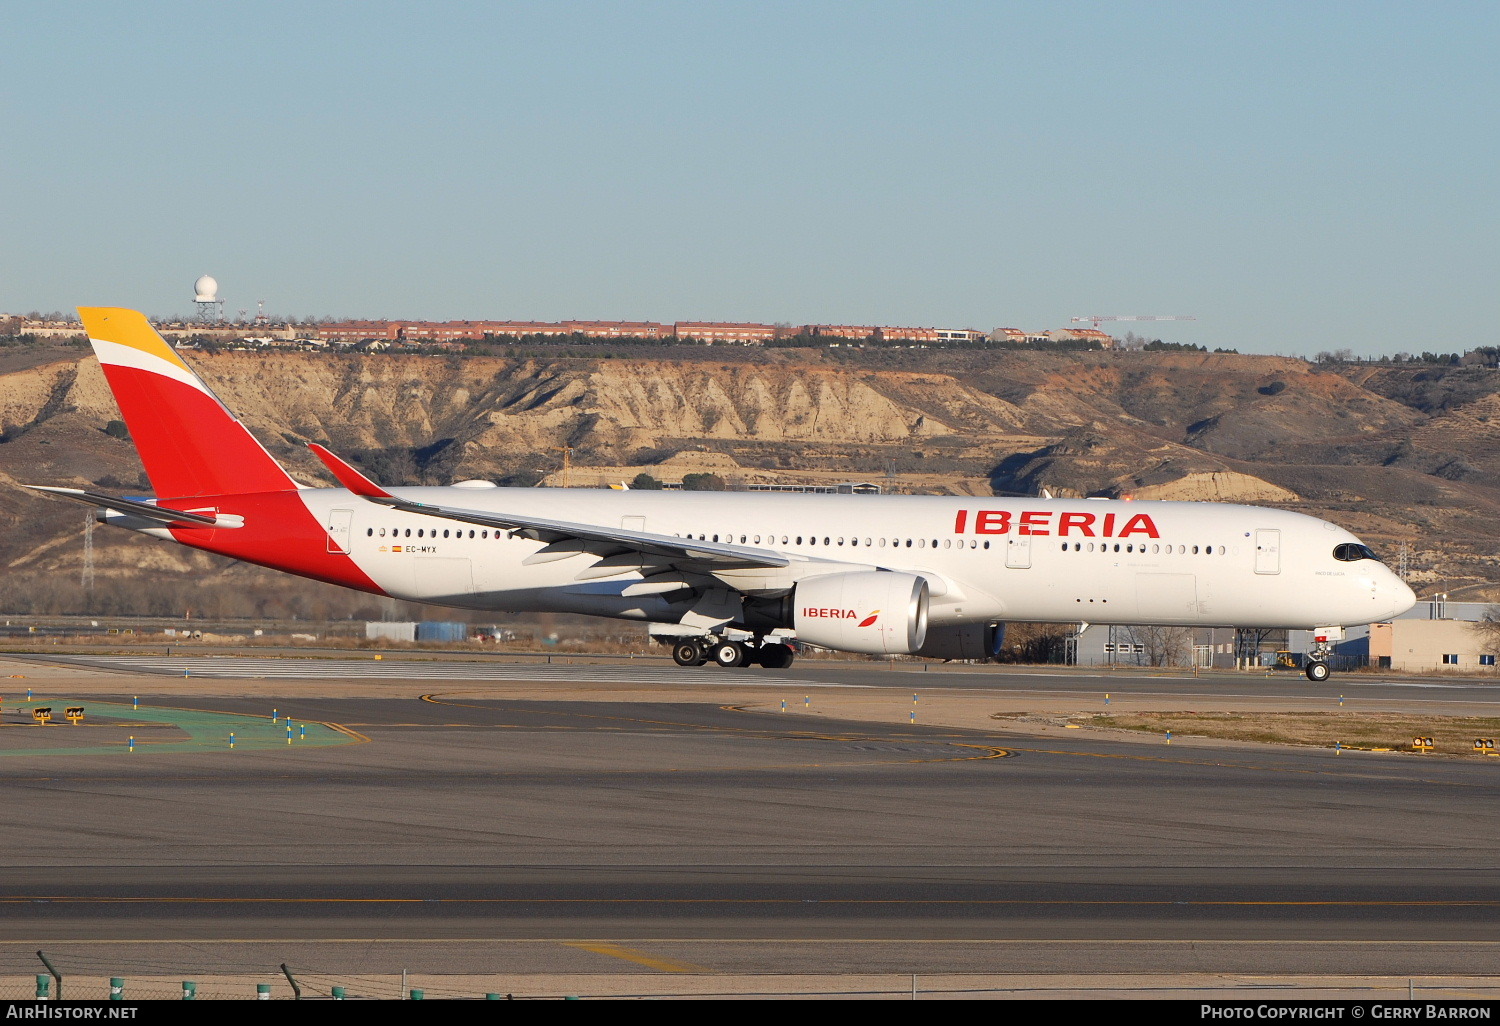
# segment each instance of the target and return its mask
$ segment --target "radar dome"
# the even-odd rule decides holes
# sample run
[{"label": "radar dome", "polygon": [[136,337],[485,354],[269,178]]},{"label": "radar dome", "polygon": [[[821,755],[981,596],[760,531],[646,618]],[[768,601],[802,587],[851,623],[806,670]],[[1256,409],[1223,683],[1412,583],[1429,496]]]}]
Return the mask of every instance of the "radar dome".
[{"label": "radar dome", "polygon": [[194,283],[195,295],[195,301],[216,301],[218,285],[216,279],[208,275],[202,275]]}]

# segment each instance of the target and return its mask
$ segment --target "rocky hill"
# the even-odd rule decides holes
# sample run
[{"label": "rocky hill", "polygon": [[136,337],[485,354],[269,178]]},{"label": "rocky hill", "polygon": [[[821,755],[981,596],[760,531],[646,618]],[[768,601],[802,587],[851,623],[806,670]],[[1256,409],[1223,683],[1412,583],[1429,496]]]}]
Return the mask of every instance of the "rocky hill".
[{"label": "rocky hill", "polygon": [[[1483,595],[1500,574],[1500,373],[1480,368],[1318,367],[1296,359],[1195,353],[1056,353],[932,350],[658,348],[618,358],[593,348],[529,348],[512,357],[260,353],[188,354],[188,360],[300,480],[330,484],[304,444],[322,441],[388,484],[440,483],[463,478],[563,485],[563,448],[572,449],[568,485],[597,486],[646,472],[666,481],[709,470],[730,483],[876,480],[890,490],[962,493],[1096,494],[1263,503],[1299,509],[1345,524],[1390,553],[1405,543],[1418,587]],[[119,416],[96,362],[81,349],[28,346],[0,350],[0,509],[12,527],[0,541],[12,601],[58,612],[81,580],[84,511],[20,490],[19,481],[141,492],[141,469],[130,444],[105,430]],[[114,531],[95,535],[95,600],[181,602],[155,570],[173,569],[204,587],[221,578],[240,596],[250,593],[238,579],[262,573]],[[302,601],[338,605],[341,594],[311,587]]]}]

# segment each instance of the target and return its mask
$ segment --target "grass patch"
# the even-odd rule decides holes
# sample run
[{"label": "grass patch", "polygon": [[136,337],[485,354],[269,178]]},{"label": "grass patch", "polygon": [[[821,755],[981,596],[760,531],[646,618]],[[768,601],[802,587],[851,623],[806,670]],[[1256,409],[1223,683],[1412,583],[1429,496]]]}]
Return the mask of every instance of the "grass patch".
[{"label": "grass patch", "polygon": [[1241,741],[1331,747],[1337,742],[1348,748],[1384,748],[1411,752],[1413,737],[1432,737],[1434,754],[1485,756],[1473,748],[1476,737],[1500,740],[1500,717],[1463,717],[1421,716],[1400,713],[1336,712],[1299,713],[1295,712],[1143,712],[1139,713],[1076,714],[1059,719],[1085,727],[1119,729],[1159,734],[1171,731],[1175,738],[1200,737]]}]

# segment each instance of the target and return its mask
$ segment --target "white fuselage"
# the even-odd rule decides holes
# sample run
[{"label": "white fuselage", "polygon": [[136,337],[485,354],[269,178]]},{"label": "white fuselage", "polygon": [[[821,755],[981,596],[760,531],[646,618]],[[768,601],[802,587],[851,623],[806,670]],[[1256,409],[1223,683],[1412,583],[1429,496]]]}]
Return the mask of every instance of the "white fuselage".
[{"label": "white fuselage", "polygon": [[[925,577],[931,585],[931,623],[958,624],[993,620],[1261,627],[1312,627],[1367,623],[1395,616],[1415,603],[1412,591],[1379,561],[1335,559],[1334,547],[1359,540],[1338,526],[1298,513],[1248,506],[1180,502],[486,488],[392,488],[399,498],[464,509],[532,516],[767,550],[792,558],[791,568],[715,574],[725,587],[747,596],[783,594],[799,579],[854,569],[893,569]],[[478,609],[574,612],[637,620],[676,622],[686,608],[682,593],[642,594],[651,565],[599,576],[597,552],[538,560],[542,541],[372,504],[342,489],[310,489],[297,493],[331,538],[387,595]]]}]

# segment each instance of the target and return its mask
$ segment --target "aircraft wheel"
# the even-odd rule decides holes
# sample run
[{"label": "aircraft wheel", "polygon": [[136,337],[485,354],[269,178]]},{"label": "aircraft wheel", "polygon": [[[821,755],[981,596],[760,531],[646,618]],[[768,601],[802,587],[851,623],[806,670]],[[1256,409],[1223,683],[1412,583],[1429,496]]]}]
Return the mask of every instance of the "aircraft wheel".
[{"label": "aircraft wheel", "polygon": [[790,646],[782,644],[769,644],[761,646],[758,654],[760,665],[772,669],[784,669],[791,666],[795,657],[795,652]]},{"label": "aircraft wheel", "polygon": [[726,668],[744,666],[745,662],[746,650],[744,645],[734,641],[721,641],[713,647],[711,651],[712,657],[718,665]]},{"label": "aircraft wheel", "polygon": [[1317,682],[1322,682],[1327,680],[1330,674],[1330,670],[1327,663],[1319,660],[1309,661],[1305,669],[1305,674],[1310,681]]},{"label": "aircraft wheel", "polygon": [[674,661],[681,666],[702,666],[707,660],[707,651],[695,641],[683,641],[674,645],[672,652]]}]

